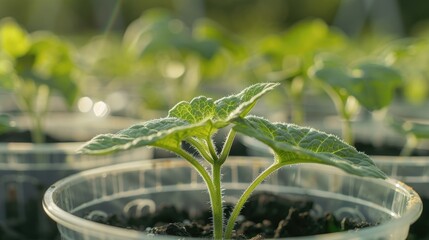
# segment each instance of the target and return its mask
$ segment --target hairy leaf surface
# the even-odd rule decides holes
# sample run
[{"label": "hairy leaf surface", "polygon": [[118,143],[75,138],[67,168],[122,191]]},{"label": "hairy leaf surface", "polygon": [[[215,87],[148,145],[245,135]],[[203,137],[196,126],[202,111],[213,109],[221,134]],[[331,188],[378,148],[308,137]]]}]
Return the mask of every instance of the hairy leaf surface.
[{"label": "hairy leaf surface", "polygon": [[262,118],[253,116],[243,118],[239,118],[235,120],[236,124],[234,129],[246,135],[257,139],[272,148],[275,154],[276,161],[281,164],[288,164],[309,162],[310,163],[319,163],[337,167],[347,172],[361,176],[368,176],[382,178],[386,177],[384,173],[376,167],[372,160],[368,156],[363,153],[359,152],[353,147],[347,144],[334,135],[327,134],[311,128],[297,126],[293,124],[279,123],[272,123]]},{"label": "hairy leaf surface", "polygon": [[79,152],[90,154],[105,154],[143,146],[153,146],[168,149],[180,148],[180,143],[188,138],[199,138],[204,140],[208,138],[220,127],[228,125],[233,118],[247,114],[253,106],[258,98],[279,84],[261,83],[250,86],[238,94],[223,98],[216,101],[203,96],[195,98],[189,102],[183,101],[179,103],[169,111],[168,117],[149,121],[138,124],[126,129],[122,130],[115,134],[103,134],[95,137],[81,148]]}]

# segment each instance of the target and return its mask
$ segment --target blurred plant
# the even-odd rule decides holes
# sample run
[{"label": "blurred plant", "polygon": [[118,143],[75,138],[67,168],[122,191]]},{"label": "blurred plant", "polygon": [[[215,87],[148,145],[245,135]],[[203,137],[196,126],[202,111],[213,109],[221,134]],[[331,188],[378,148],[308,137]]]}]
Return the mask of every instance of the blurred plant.
[{"label": "blurred plant", "polygon": [[322,87],[326,91],[333,101],[343,124],[342,129],[343,138],[350,144],[354,145],[354,136],[351,121],[357,114],[361,105],[370,111],[379,111],[384,115],[388,106],[392,103],[396,89],[402,84],[402,76],[396,69],[381,62],[364,61],[357,63],[347,64],[341,57],[328,54],[320,54],[315,59],[314,67],[310,68],[309,73]]},{"label": "blurred plant", "polygon": [[11,120],[9,115],[5,114],[0,114],[0,134],[1,134],[5,133],[10,132],[16,129],[15,126],[14,122]]},{"label": "blurred plant", "polygon": [[185,25],[183,21],[172,16],[169,12],[156,9],[152,9],[144,13],[141,17],[130,24],[124,35],[124,44],[128,49],[139,57],[142,67],[146,73],[150,73],[150,81],[141,81],[144,102],[154,108],[167,109],[180,99],[188,99],[194,95],[203,80],[219,80],[221,76],[232,72],[232,66],[236,60],[243,56],[243,49],[240,45],[238,39],[233,36],[214,22],[207,19],[197,20],[191,28]]},{"label": "blurred plant", "polygon": [[395,117],[390,116],[388,119],[391,127],[392,127],[404,136],[406,141],[401,151],[400,155],[404,156],[408,156],[412,155],[413,151],[418,148],[419,144],[425,140],[429,140],[429,122],[426,120],[407,119]]},{"label": "blurred plant", "polygon": [[266,80],[279,82],[283,82],[284,88],[286,93],[289,98],[288,101],[292,102],[291,114],[292,118],[291,121],[298,124],[302,124],[304,120],[304,116],[302,103],[305,87],[308,81],[308,69],[312,64],[313,58],[315,54],[321,51],[338,51],[346,46],[347,38],[337,31],[331,28],[324,22],[318,19],[306,20],[297,23],[283,33],[269,36],[263,39],[259,45],[258,51],[255,58],[250,59],[249,64],[250,68],[256,76],[256,81]]},{"label": "blurred plant", "polygon": [[[424,35],[414,37],[399,39],[390,43],[383,50],[381,54],[389,64],[398,68],[404,77],[404,83],[400,92],[402,105],[409,109],[414,105],[421,105],[425,104],[428,98],[429,90],[429,71],[426,66],[429,61],[428,51],[429,53],[429,37]],[[417,111],[405,113],[402,111],[391,111],[386,118],[388,125],[405,137],[405,143],[401,151],[400,155],[405,156],[410,156],[425,140],[429,139],[429,125],[426,112]],[[404,110],[400,108],[399,110]]]},{"label": "blurred plant", "polygon": [[421,104],[428,100],[429,94],[429,70],[426,65],[429,61],[429,55],[427,54],[429,51],[429,36],[400,39],[392,42],[386,46],[382,53],[386,60],[388,62],[399,69],[406,78],[404,79],[405,83],[401,92],[404,98],[404,100],[412,104]]},{"label": "blurred plant", "polygon": [[190,98],[197,91],[208,90],[209,86],[201,87],[201,83],[211,84],[211,87],[220,88],[222,79],[228,79],[230,89],[236,82],[232,80],[234,74],[238,74],[237,68],[233,68],[237,62],[245,58],[244,47],[240,44],[240,40],[214,22],[208,19],[200,19],[195,21],[192,27],[186,26],[184,22],[174,17],[167,10],[151,9],[144,12],[140,17],[129,24],[123,35],[107,34],[93,38],[80,51],[80,63],[86,74],[86,78],[98,81],[85,81],[91,85],[86,89],[95,89],[92,95],[123,91],[127,93],[127,97],[141,98],[140,100],[128,99],[127,112],[132,111],[131,115],[144,115],[139,117],[152,118],[148,110],[166,110],[180,99]]},{"label": "blurred plant", "polygon": [[44,134],[43,125],[48,111],[51,95],[55,92],[62,96],[65,103],[69,107],[73,106],[78,94],[78,85],[73,77],[74,67],[70,46],[53,34],[48,32],[36,32],[29,34],[12,19],[8,18],[1,20],[0,25],[0,87],[13,93],[17,101],[18,106],[23,113],[28,115],[31,120],[33,142],[38,143],[44,142]]}]

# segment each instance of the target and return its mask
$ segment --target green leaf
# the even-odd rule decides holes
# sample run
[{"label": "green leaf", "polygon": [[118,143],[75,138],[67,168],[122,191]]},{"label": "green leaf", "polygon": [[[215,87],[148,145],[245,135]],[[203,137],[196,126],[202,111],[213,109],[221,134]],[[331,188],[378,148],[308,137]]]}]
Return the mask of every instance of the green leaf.
[{"label": "green leaf", "polygon": [[195,98],[189,102],[185,101],[180,102],[169,111],[168,117],[175,117],[194,123],[208,121],[212,121],[214,128],[220,128],[229,124],[231,120],[239,116],[246,116],[259,98],[279,85],[278,83],[258,83],[247,88],[237,94],[222,98],[213,102],[212,98],[200,97]]},{"label": "green leaf", "polygon": [[343,46],[346,41],[346,37],[330,28],[326,23],[318,19],[312,19],[308,20],[304,20],[296,23],[284,33],[269,36],[263,39],[262,43],[260,45],[260,52],[280,59],[288,55],[295,55],[301,57],[308,54],[312,54],[322,49],[328,49],[337,48]]},{"label": "green leaf", "polygon": [[88,154],[106,154],[123,150],[144,146],[152,146],[169,149],[179,148],[181,142],[191,137],[197,137],[206,139],[212,135],[217,128],[225,126],[234,118],[247,114],[258,98],[278,85],[271,83],[258,83],[247,88],[238,94],[234,95],[214,101],[212,99],[203,96],[195,98],[189,102],[183,101],[179,103],[169,111],[168,117],[149,121],[138,124],[114,134],[103,134],[95,137],[81,148],[80,152]]},{"label": "green leaf", "polygon": [[315,65],[317,66],[311,70],[314,76],[336,89],[345,89],[348,94],[355,97],[359,102],[363,106],[369,110],[377,110],[388,106],[393,100],[395,91],[402,83],[402,78],[399,72],[391,67],[375,63],[365,62],[348,68],[340,63],[335,63],[332,59],[328,60],[325,59]]},{"label": "green leaf", "polygon": [[74,104],[77,98],[79,90],[77,82],[74,78],[75,65],[73,60],[71,47],[65,42],[53,35],[49,34],[40,34],[35,36],[31,50],[32,57],[35,59],[31,69],[34,76],[33,80],[40,84],[47,84],[50,88],[55,90],[64,97],[65,102],[70,106]]},{"label": "green leaf", "polygon": [[297,126],[293,124],[279,123],[272,123],[262,118],[253,116],[235,119],[235,130],[260,141],[271,147],[274,152],[276,161],[281,164],[305,163],[303,162],[324,164],[337,167],[349,173],[361,176],[368,176],[382,178],[386,178],[385,174],[377,168],[371,159],[363,153],[359,152],[353,147],[347,144],[334,135],[327,134],[311,128]]},{"label": "green leaf", "polygon": [[220,99],[215,102],[216,108],[216,115],[214,121],[216,126],[222,126],[226,124],[231,122],[231,120],[240,116],[243,117],[248,114],[255,104],[258,99],[267,93],[273,90],[280,84],[278,83],[259,83],[251,86],[245,89],[239,93],[235,95],[228,96]]},{"label": "green leaf", "polygon": [[404,135],[412,135],[418,139],[429,139],[429,123],[428,121],[412,119],[404,119],[395,117],[391,117],[387,119],[387,120],[390,126],[391,126],[397,131]]},{"label": "green leaf", "polygon": [[97,136],[88,142],[79,149],[79,152],[86,154],[107,154],[124,150],[145,146],[154,146],[168,149],[180,147],[181,141],[191,136],[197,135],[203,126],[199,124],[193,124],[178,118],[161,118],[134,125],[115,134],[102,134]]},{"label": "green leaf", "polygon": [[173,117],[179,118],[187,121],[191,123],[197,123],[202,121],[206,121],[213,118],[215,114],[215,105],[213,100],[204,96],[200,96],[193,99],[189,102],[185,101],[180,102],[170,110],[168,116]]},{"label": "green leaf", "polygon": [[18,57],[24,55],[29,49],[31,44],[26,32],[12,19],[6,18],[0,24],[0,50],[4,51],[8,54],[13,57]]}]

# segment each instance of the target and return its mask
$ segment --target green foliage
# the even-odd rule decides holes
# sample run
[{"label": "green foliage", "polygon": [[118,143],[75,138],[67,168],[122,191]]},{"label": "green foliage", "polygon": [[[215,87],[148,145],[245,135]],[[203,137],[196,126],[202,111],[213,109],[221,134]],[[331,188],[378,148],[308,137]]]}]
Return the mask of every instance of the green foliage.
[{"label": "green foliage", "polygon": [[379,177],[385,175],[380,169],[374,168],[372,160],[368,156],[363,153],[356,151],[356,149],[341,140],[336,136],[324,133],[312,128],[298,126],[294,124],[276,123],[272,123],[265,119],[254,116],[248,116],[248,117],[237,120],[234,128],[236,131],[259,140],[267,145],[274,151],[276,162],[288,164],[295,163],[318,163],[335,166],[342,169],[347,172],[357,175]]},{"label": "green foliage", "polygon": [[355,64],[348,65],[344,63],[344,59],[334,55],[328,54],[319,54],[315,59],[315,63],[309,70],[309,75],[318,82],[332,99],[339,115],[343,121],[343,138],[350,144],[354,144],[354,138],[351,123],[351,119],[358,113],[360,105],[371,111],[381,110],[387,108],[392,102],[394,98],[395,92],[402,84],[403,80],[400,72],[391,66],[385,64],[365,61]]},{"label": "green foliage", "polygon": [[427,63],[429,59],[427,52],[429,52],[429,36],[423,36],[421,37],[400,39],[387,44],[383,52],[383,55],[387,61],[400,70],[404,78],[404,83],[401,90],[402,95],[404,100],[412,104],[421,104],[425,102],[429,95],[429,71],[427,67]]},{"label": "green foliage", "polygon": [[393,68],[385,65],[369,62],[364,62],[348,67],[338,62],[334,63],[324,59],[322,60],[317,60],[313,73],[316,78],[330,85],[337,92],[346,90],[347,94],[356,98],[362,106],[371,111],[381,109],[389,105],[393,101],[395,90],[402,85],[402,78],[399,72]]},{"label": "green foliage", "polygon": [[12,131],[16,129],[15,126],[15,124],[11,121],[9,116],[5,114],[0,114],[0,134],[6,133]]},{"label": "green foliage", "polygon": [[136,80],[140,90],[139,94],[148,109],[165,110],[170,108],[181,99],[191,99],[199,89],[203,89],[200,85],[224,79],[225,74],[230,76],[237,71],[231,67],[245,57],[245,50],[240,44],[240,40],[220,26],[209,19],[199,19],[191,27],[179,18],[175,17],[168,10],[152,9],[145,12],[137,19],[128,25],[122,40],[124,51],[133,56],[137,64],[133,70],[141,72],[141,77]]},{"label": "green foliage", "polygon": [[[95,137],[80,149],[80,153],[93,154],[105,154],[137,147],[146,146],[157,147],[172,151],[187,160],[198,172],[206,183],[209,193],[212,207],[214,232],[214,239],[230,239],[235,221],[244,203],[256,187],[260,183],[269,175],[284,165],[307,162],[325,164],[334,166],[356,175],[380,178],[386,178],[385,174],[377,168],[369,157],[335,137],[313,129],[285,123],[273,123],[261,118],[247,115],[260,97],[271,91],[280,84],[274,83],[258,83],[247,88],[239,93],[216,100],[203,96],[197,97],[188,102],[183,100],[170,110],[167,117],[148,121],[132,126],[115,134],[103,134]],[[238,201],[232,213],[224,230],[221,173],[222,164],[227,160],[236,132],[255,138],[273,149],[275,157],[273,163],[254,180],[245,191]],[[212,138],[220,128],[228,127],[232,125],[222,148],[219,152],[214,146]],[[187,142],[197,150],[200,156],[196,156],[182,148],[181,142]],[[211,175],[201,162],[201,158],[211,165]]]},{"label": "green foliage", "polygon": [[394,116],[389,116],[387,120],[390,127],[391,127],[398,132],[404,136],[406,141],[401,151],[400,155],[405,156],[410,156],[413,152],[418,146],[422,141],[429,139],[429,123],[427,120],[407,119],[401,118]]},{"label": "green foliage", "polygon": [[52,93],[55,92],[62,96],[67,106],[71,107],[75,102],[77,98],[79,89],[76,80],[74,79],[75,67],[70,46],[53,34],[45,32],[37,32],[29,34],[11,19],[3,19],[0,24],[0,87],[12,92],[18,101],[19,106],[23,112],[28,114],[32,120],[33,124],[33,140],[36,142],[44,142],[42,131],[43,120],[48,109],[49,100]]},{"label": "green foliage", "polygon": [[94,138],[81,149],[82,153],[99,154],[103,154],[146,145],[158,146],[162,146],[170,148],[176,148],[180,147],[180,143],[191,137],[206,139],[210,137],[220,128],[224,127],[230,123],[232,119],[246,115],[253,106],[257,99],[267,92],[272,90],[277,84],[270,83],[262,85],[254,85],[244,90],[238,94],[215,100],[203,96],[195,98],[189,102],[184,101],[179,103],[169,111],[169,115],[165,118],[157,119],[141,123],[130,127],[115,134],[110,134],[100,135]]},{"label": "green foliage", "polygon": [[305,91],[308,90],[308,77],[307,73],[313,62],[314,55],[322,51],[330,51],[335,52],[347,46],[347,38],[337,31],[330,27],[323,21],[319,19],[308,19],[296,23],[285,31],[277,34],[269,35],[261,40],[258,46],[255,56],[249,60],[250,67],[256,76],[256,81],[261,81],[267,79],[270,81],[282,82],[289,102],[291,103],[290,115],[293,122],[299,124],[304,123],[304,110],[302,104]]}]

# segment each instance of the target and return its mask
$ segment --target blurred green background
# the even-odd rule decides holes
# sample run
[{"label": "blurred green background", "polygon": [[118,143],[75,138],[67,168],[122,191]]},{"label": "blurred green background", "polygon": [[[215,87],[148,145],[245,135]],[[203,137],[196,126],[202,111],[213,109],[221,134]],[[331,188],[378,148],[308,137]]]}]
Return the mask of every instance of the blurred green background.
[{"label": "blurred green background", "polygon": [[47,31],[70,43],[70,54],[73,58],[77,71],[71,74],[78,79],[78,99],[89,96],[93,102],[102,101],[109,105],[111,113],[139,117],[143,115],[151,117],[148,110],[166,110],[179,100],[188,99],[198,93],[208,93],[214,97],[239,89],[252,82],[270,80],[286,82],[286,92],[293,105],[303,98],[301,91],[307,86],[307,71],[314,63],[313,59],[320,51],[338,54],[350,63],[360,60],[374,60],[398,68],[407,76],[406,85],[400,92],[400,96],[405,96],[413,103],[425,102],[429,93],[429,82],[425,65],[427,58],[423,52],[428,50],[429,2],[425,0],[267,0],[233,0],[227,1],[205,0],[177,0],[173,1],[143,0],[0,0],[0,19],[11,18],[27,32]]},{"label": "blurred green background", "polygon": [[319,1],[309,0],[233,0],[227,1],[205,0],[182,0],[168,1],[146,0],[21,0],[0,0],[0,17],[13,17],[30,31],[39,30],[48,30],[62,35],[89,34],[110,30],[120,32],[124,31],[128,24],[140,16],[145,10],[155,7],[160,7],[172,10],[175,16],[190,24],[196,19],[202,17],[207,17],[214,20],[231,31],[251,35],[283,30],[297,21],[310,17],[320,18],[325,20],[328,24],[332,24],[342,27],[351,34],[356,34],[358,29],[362,29],[373,21],[385,30],[404,35],[412,34],[428,21],[429,13],[429,2],[424,0],[415,0],[411,1],[403,0],[365,0],[361,1],[351,0],[323,0]]}]

